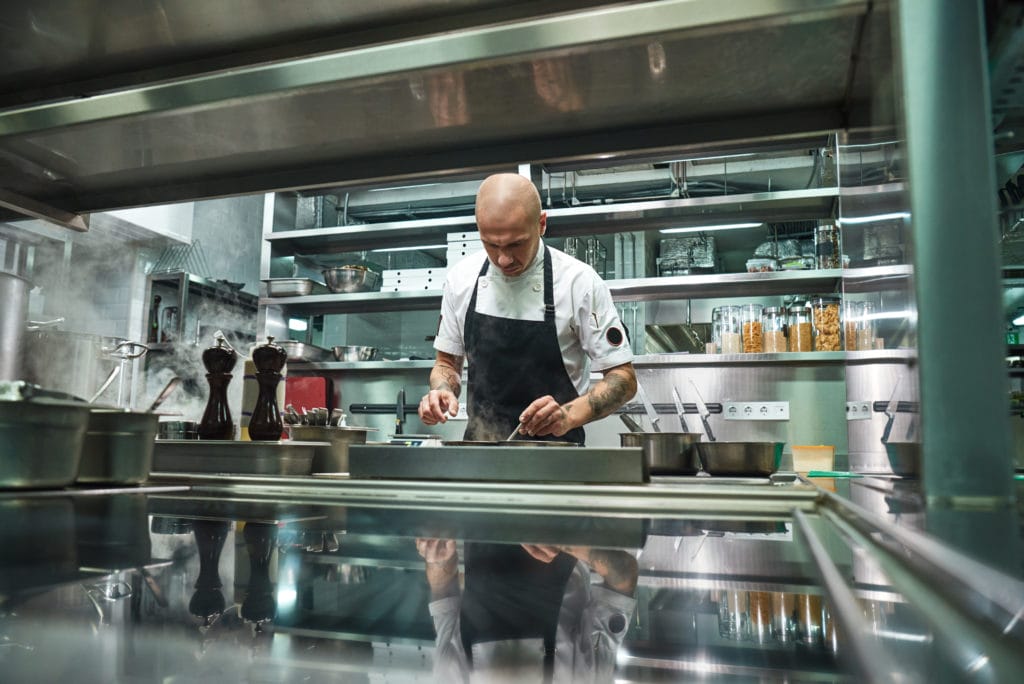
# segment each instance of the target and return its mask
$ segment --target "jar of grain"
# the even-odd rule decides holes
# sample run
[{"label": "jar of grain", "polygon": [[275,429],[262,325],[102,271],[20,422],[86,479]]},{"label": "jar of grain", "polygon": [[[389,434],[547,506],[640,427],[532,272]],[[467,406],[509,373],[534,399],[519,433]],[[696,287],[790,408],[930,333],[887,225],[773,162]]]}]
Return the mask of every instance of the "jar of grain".
[{"label": "jar of grain", "polygon": [[814,351],[841,351],[840,339],[841,322],[839,301],[835,298],[829,297],[819,297],[811,300],[811,311],[814,336]]},{"label": "jar of grain", "polygon": [[786,333],[786,322],[784,308],[776,306],[764,307],[762,314],[763,352],[770,353],[785,352],[787,348]]},{"label": "jar of grain", "polygon": [[742,344],[744,353],[761,353],[763,349],[762,306],[757,304],[746,304],[741,307],[742,327]]},{"label": "jar of grain", "polygon": [[869,350],[875,348],[875,308],[873,302],[862,302],[861,315],[856,328],[857,344],[857,350]]},{"label": "jar of grain", "polygon": [[862,318],[863,314],[863,302],[857,301],[846,301],[844,305],[843,318],[843,334],[846,351],[856,351],[861,348],[858,343],[858,334],[857,330],[859,322]]},{"label": "jar of grain", "polygon": [[809,309],[803,301],[790,306],[788,310],[789,315],[788,332],[788,347],[790,352],[807,352],[812,351],[812,326]]},{"label": "jar of grain", "polygon": [[721,308],[720,316],[721,330],[721,348],[723,354],[738,354],[743,352],[742,337],[742,326],[741,311],[739,306],[726,306]]}]

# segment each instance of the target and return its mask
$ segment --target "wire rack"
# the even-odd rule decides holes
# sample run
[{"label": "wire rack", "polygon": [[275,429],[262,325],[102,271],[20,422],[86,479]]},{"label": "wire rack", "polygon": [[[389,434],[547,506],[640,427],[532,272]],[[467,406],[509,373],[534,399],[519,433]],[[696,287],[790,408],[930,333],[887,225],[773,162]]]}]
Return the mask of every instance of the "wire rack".
[{"label": "wire rack", "polygon": [[186,245],[180,244],[166,246],[158,257],[150,273],[186,272],[207,278],[211,278],[210,269],[200,240],[195,240]]}]

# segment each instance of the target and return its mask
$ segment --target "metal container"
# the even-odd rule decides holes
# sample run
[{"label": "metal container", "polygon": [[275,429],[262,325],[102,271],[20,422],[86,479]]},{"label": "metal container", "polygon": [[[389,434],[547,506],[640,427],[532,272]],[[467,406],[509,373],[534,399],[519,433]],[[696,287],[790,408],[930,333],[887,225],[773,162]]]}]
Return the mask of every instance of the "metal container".
[{"label": "metal container", "polygon": [[0,380],[13,380],[24,379],[21,369],[21,354],[23,335],[27,313],[28,295],[31,285],[26,279],[6,272],[0,272]]},{"label": "metal container", "polygon": [[26,332],[22,353],[23,379],[32,382],[48,389],[61,391],[80,397],[91,397],[114,367],[120,365],[120,358],[111,356],[116,347],[126,341],[120,338],[47,329]]},{"label": "metal container", "polygon": [[330,291],[336,293],[349,293],[379,291],[381,287],[381,275],[365,267],[359,266],[341,266],[322,270],[327,287]]},{"label": "metal container", "polygon": [[632,432],[628,433],[620,433],[620,446],[625,447],[641,447],[646,469],[650,475],[693,475],[699,471],[699,462],[693,447],[701,440],[701,433],[676,432]]},{"label": "metal container", "polygon": [[367,440],[367,433],[375,428],[350,427],[307,426],[294,425],[288,428],[292,439],[298,441],[328,443],[315,447],[312,464],[312,473],[347,473],[349,469],[349,444],[365,444]]},{"label": "metal container", "polygon": [[333,346],[333,354],[338,361],[351,362],[376,360],[378,351],[377,348],[366,346]]},{"label": "metal container", "polygon": [[153,472],[276,475],[282,476],[309,475],[315,450],[322,443],[290,441],[274,442],[258,441],[209,440],[157,440],[153,455]]},{"label": "metal container", "polygon": [[39,399],[31,401],[0,401],[0,488],[57,488],[66,486],[74,482],[79,470],[82,448],[90,412],[88,405]]},{"label": "metal container", "polygon": [[163,421],[158,424],[158,430],[157,439],[170,439],[185,440],[189,439],[194,440],[198,439],[198,422],[194,421]]},{"label": "metal container", "polygon": [[267,297],[282,297],[305,296],[326,291],[323,285],[308,278],[274,278],[261,281],[267,286]]},{"label": "metal container", "polygon": [[568,441],[541,440],[456,440],[454,441],[442,441],[442,446],[471,447],[478,447],[482,446],[497,447],[579,447],[579,443]]},{"label": "metal container", "polygon": [[332,351],[292,340],[285,340],[281,341],[275,340],[275,342],[285,349],[288,361],[297,362],[320,362],[332,360]]},{"label": "metal container", "polygon": [[783,442],[698,442],[696,446],[701,465],[704,471],[711,475],[738,476],[767,476],[777,471],[782,456]]},{"label": "metal container", "polygon": [[[0,548],[4,549],[0,557],[0,591],[10,602],[12,596],[22,590],[68,582],[81,577],[75,542],[75,516],[71,496],[48,496],[28,498],[19,497],[0,501]],[[9,623],[13,615],[8,602],[5,606]]]},{"label": "metal container", "polygon": [[886,442],[885,446],[891,470],[894,474],[907,477],[917,476],[920,471],[921,445],[913,442],[903,443]]},{"label": "metal container", "polygon": [[99,409],[93,409],[90,413],[77,479],[78,483],[104,483],[137,484],[145,481],[150,473],[155,439],[157,434],[159,416],[154,413]]}]

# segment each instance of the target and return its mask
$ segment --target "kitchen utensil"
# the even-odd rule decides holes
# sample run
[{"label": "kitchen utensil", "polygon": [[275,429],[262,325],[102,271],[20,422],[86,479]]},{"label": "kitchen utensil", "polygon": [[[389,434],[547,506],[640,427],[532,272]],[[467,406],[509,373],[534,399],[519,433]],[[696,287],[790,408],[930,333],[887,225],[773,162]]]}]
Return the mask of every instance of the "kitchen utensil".
[{"label": "kitchen utensil", "polygon": [[630,432],[620,434],[620,446],[625,447],[638,447],[642,449],[646,468],[651,475],[693,475],[699,471],[699,462],[693,447],[701,438],[701,433],[675,432]]},{"label": "kitchen utensil", "polygon": [[377,348],[366,346],[334,346],[332,350],[335,357],[338,361],[350,362],[375,360],[378,352]]},{"label": "kitchen utensil", "polygon": [[676,410],[680,421],[681,431],[685,433],[689,432],[685,419],[685,408],[681,399],[681,397],[677,389],[673,385],[672,390],[672,395]]},{"label": "kitchen utensil", "polygon": [[576,448],[580,446],[576,442],[564,441],[522,440],[487,441],[476,440],[458,440],[454,441],[442,441],[442,446],[475,447],[569,447]]},{"label": "kitchen utensil", "polygon": [[519,432],[524,425],[520,422],[508,437],[505,441],[511,441]]},{"label": "kitchen utensil", "polygon": [[322,271],[327,287],[334,293],[349,293],[379,291],[381,286],[381,274],[362,266],[347,265],[338,267],[328,268]]},{"label": "kitchen utensil", "polygon": [[696,400],[701,420],[709,441],[712,442],[716,441],[708,420],[710,413],[700,394],[699,390],[691,378],[689,382],[695,393]]},{"label": "kitchen utensil", "polygon": [[333,353],[329,350],[292,340],[285,340],[276,342],[285,349],[288,362],[322,362],[331,360]]},{"label": "kitchen utensil", "polygon": [[67,486],[74,481],[79,469],[83,443],[89,418],[89,406],[84,403],[74,403],[41,398],[30,400],[0,401],[0,488],[51,488]]},{"label": "kitchen utensil", "polygon": [[0,272],[0,335],[0,380],[13,380],[25,376],[21,367],[22,343],[28,307],[28,294],[32,286],[30,282],[24,278],[5,272]]},{"label": "kitchen utensil", "polygon": [[902,379],[901,375],[897,380],[895,384],[889,401],[884,412],[887,417],[887,420],[882,433],[881,440],[883,444],[887,444],[898,409],[898,402],[897,395]]},{"label": "kitchen utensil", "polygon": [[642,385],[638,382],[637,385],[637,393],[640,397],[648,417],[652,425],[652,432],[660,432],[659,420],[660,420],[655,408],[644,390]]},{"label": "kitchen utensil", "polygon": [[98,483],[137,484],[146,480],[149,476],[155,439],[157,435],[159,416],[151,412],[131,412],[115,409],[94,409],[90,411],[82,450],[79,470],[75,482],[89,484]]},{"label": "kitchen utensil", "polygon": [[102,384],[94,394],[89,398],[88,402],[93,403],[104,393],[118,376],[121,370],[121,366],[115,366],[110,372]]},{"label": "kitchen utensil", "polygon": [[618,413],[619,417],[621,420],[631,432],[638,433],[644,432],[643,428],[633,419],[631,415],[624,413]]},{"label": "kitchen utensil", "polygon": [[148,412],[154,412],[170,395],[178,386],[181,382],[181,378],[177,376],[173,376],[168,382],[147,409]]},{"label": "kitchen utensil", "polygon": [[303,296],[327,291],[325,286],[308,278],[274,278],[261,280],[267,286],[267,297],[280,297]]},{"label": "kitchen utensil", "polygon": [[920,473],[921,444],[913,442],[885,442],[885,447],[891,470],[894,474],[906,477],[916,476]]},{"label": "kitchen utensil", "polygon": [[[29,324],[23,341],[21,379],[55,391],[60,391],[79,397],[90,397],[108,375],[112,368],[119,365],[119,360],[108,353],[125,339],[56,330],[50,327],[51,322]],[[123,367],[119,376],[118,387],[120,391],[125,372]]]},{"label": "kitchen utensil", "polygon": [[695,447],[703,470],[711,475],[734,476],[769,476],[778,469],[784,442],[698,442]]}]

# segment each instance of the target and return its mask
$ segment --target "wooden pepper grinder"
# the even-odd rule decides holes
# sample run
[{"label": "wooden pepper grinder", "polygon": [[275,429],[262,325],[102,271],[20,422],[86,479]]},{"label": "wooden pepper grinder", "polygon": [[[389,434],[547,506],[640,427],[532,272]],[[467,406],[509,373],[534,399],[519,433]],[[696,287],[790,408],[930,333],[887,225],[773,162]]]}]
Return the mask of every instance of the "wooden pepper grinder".
[{"label": "wooden pepper grinder", "polygon": [[281,379],[281,371],[287,361],[287,352],[280,346],[273,342],[274,337],[268,337],[266,344],[256,347],[252,353],[253,362],[256,368],[256,378],[258,386],[258,395],[248,427],[250,439],[257,441],[275,441],[280,439],[283,429],[283,424],[276,396],[278,383]]},{"label": "wooden pepper grinder", "polygon": [[202,353],[202,361],[208,372],[206,376],[210,389],[208,402],[198,429],[200,439],[229,440],[233,439],[234,427],[227,397],[227,388],[232,376],[231,372],[237,362],[237,354],[233,349],[225,344],[224,338],[218,336],[216,346],[208,348]]}]

